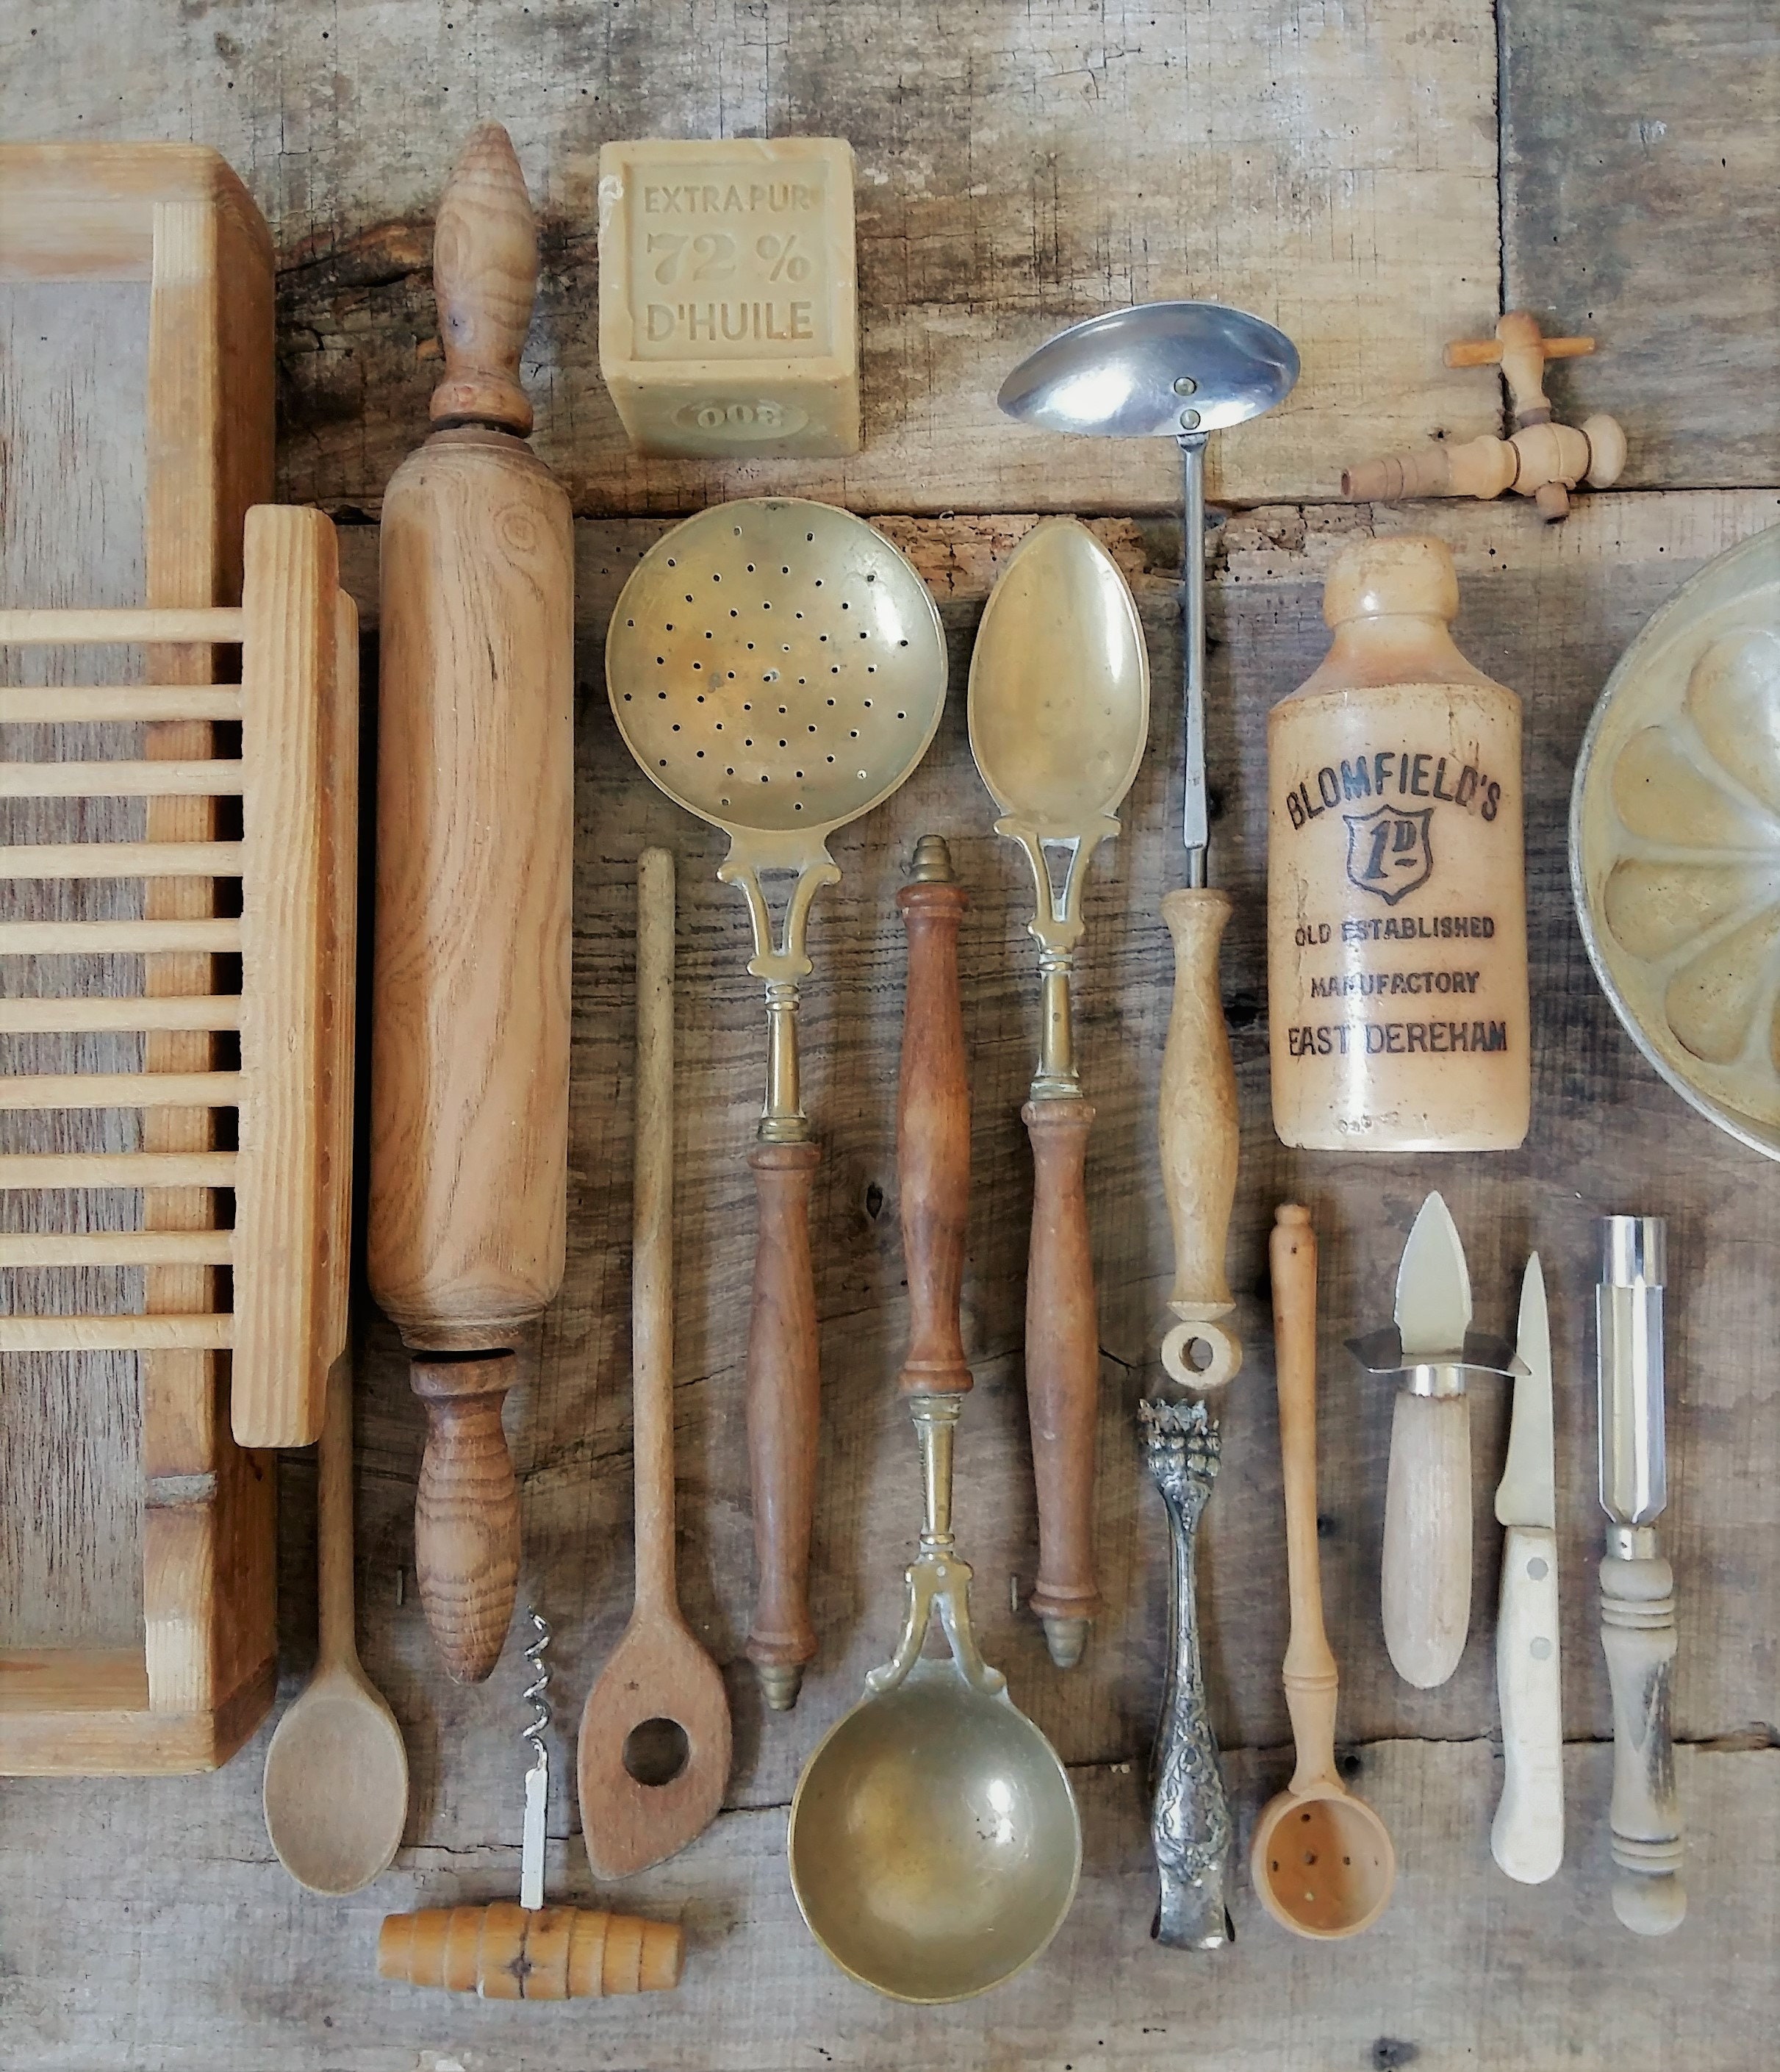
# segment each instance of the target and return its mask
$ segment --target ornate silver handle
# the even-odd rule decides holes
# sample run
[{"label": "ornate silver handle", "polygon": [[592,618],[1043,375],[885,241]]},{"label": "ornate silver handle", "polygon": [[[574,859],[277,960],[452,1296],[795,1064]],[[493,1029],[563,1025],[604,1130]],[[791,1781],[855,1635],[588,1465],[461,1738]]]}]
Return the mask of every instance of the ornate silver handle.
[{"label": "ornate silver handle", "polygon": [[1170,1635],[1167,1673],[1151,1765],[1152,1839],[1161,1887],[1154,1935],[1171,1948],[1213,1949],[1232,1939],[1225,1890],[1232,1824],[1219,1768],[1217,1746],[1207,1713],[1198,1642],[1194,1572],[1195,1533],[1219,1466],[1220,1440],[1216,1423],[1202,1402],[1145,1400],[1139,1404],[1139,1421],[1149,1468],[1161,1494],[1170,1527]]}]

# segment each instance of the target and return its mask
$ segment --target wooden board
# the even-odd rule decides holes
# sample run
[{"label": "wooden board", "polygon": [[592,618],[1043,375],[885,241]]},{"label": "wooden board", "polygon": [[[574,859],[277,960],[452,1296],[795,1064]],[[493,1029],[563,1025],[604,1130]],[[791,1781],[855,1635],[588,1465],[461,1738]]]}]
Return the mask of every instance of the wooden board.
[{"label": "wooden board", "polygon": [[[768,1720],[742,1657],[751,1586],[740,1371],[751,1229],[745,1157],[763,1074],[762,1017],[738,900],[713,881],[721,841],[638,783],[608,717],[590,635],[581,647],[575,1030],[569,1278],[524,1364],[508,1420],[524,1486],[522,1605],[547,1614],[559,1719],[570,1721],[615,1638],[630,1592],[627,1282],[632,869],[647,841],[680,858],[678,1341],[682,1586],[689,1616],[725,1666],[735,1708],[738,1764],[716,1828],[679,1863],[615,1889],[646,1910],[684,1910],[692,1941],[686,1984],[672,2003],[612,2004],[569,2025],[378,1985],[370,1975],[381,1910],[504,1894],[514,1885],[525,1678],[515,1646],[488,1687],[447,1686],[424,1630],[412,1573],[411,1506],[422,1424],[393,1332],[369,1318],[360,1371],[359,1552],[367,1663],[404,1723],[415,1766],[409,1848],[360,1899],[334,1905],[294,1893],[258,1824],[263,1737],[217,1779],[93,1788],[9,1786],[0,1868],[43,1895],[0,2064],[77,2066],[123,2047],[187,2067],[351,2066],[354,2072],[453,2062],[776,2070],[863,2067],[1765,2063],[1780,1994],[1749,1954],[1775,1934],[1770,1829],[1780,1810],[1770,1618],[1780,1584],[1766,1340],[1780,1174],[1685,1110],[1637,1057],[1589,977],[1566,902],[1561,831],[1568,767],[1589,705],[1620,648],[1669,590],[1712,552],[1780,516],[1773,492],[1601,499],[1551,531],[1523,507],[1436,513],[1461,566],[1466,651],[1527,696],[1536,989],[1543,1060],[1523,1153],[1470,1161],[1387,1158],[1346,1168],[1272,1141],[1264,1104],[1260,741],[1270,701],[1321,653],[1319,579],[1339,543],[1371,513],[1278,506],[1225,528],[1211,597],[1215,877],[1237,895],[1225,973],[1243,1091],[1244,1175],[1231,1256],[1250,1359],[1227,1412],[1203,1564],[1214,1712],[1244,1820],[1283,1781],[1287,1729],[1276,1664],[1285,1636],[1276,1429],[1265,1326],[1264,1231],[1277,1199],[1314,1205],[1324,1244],[1322,1548],[1355,1779],[1390,1820],[1404,1860],[1400,1898],[1364,1943],[1316,1952],[1274,1931],[1239,1886],[1238,1946],[1223,1959],[1164,1955],[1148,1941],[1152,1903],[1141,1778],[1158,1692],[1164,1526],[1137,1457],[1133,1408],[1156,1375],[1170,1262],[1151,1133],[1165,1009],[1161,891],[1177,878],[1175,653],[1166,528],[1106,528],[1137,586],[1157,685],[1151,754],[1091,884],[1079,1000],[1083,1072],[1100,1110],[1090,1166],[1104,1347],[1100,1528],[1108,1608],[1087,1667],[1071,1677],[1048,1664],[1014,1581],[1030,1586],[1035,1548],[1018,1363],[1025,1219],[1030,1184],[1017,1108],[1037,1041],[1033,953],[1017,861],[988,830],[992,812],[967,758],[961,665],[994,566],[1029,521],[890,525],[937,582],[960,673],[930,759],[890,805],[842,837],[844,879],[817,907],[805,1020],[810,1112],[826,1150],[815,1202],[825,1379],[817,1622],[824,1638],[799,1708]],[[1034,1974],[980,2005],[915,2017],[847,1984],[797,1923],[783,1876],[783,1818],[800,1766],[822,1730],[889,1654],[919,1501],[913,1442],[893,1397],[905,1310],[894,1210],[894,1066],[903,964],[892,895],[916,835],[949,835],[974,901],[964,938],[976,1124],[968,1340],[978,1365],[960,1444],[960,1527],[989,1656],[1071,1767],[1084,1803],[1089,1860],[1063,1938]],[[1383,1318],[1409,1217],[1427,1185],[1446,1188],[1471,1254],[1480,1322],[1511,1320],[1519,1262],[1545,1255],[1557,1348],[1570,1856],[1552,1885],[1511,1886],[1487,1855],[1498,1772],[1490,1635],[1499,1535],[1487,1517],[1504,1441],[1505,1402],[1482,1387],[1474,1401],[1478,1530],[1473,1637],[1457,1676],[1416,1695],[1388,1670],[1378,1627],[1377,1570],[1389,1402],[1340,1350],[1342,1338]],[[1671,1944],[1634,1944],[1605,1900],[1606,1690],[1593,1608],[1592,1217],[1609,1206],[1664,1209],[1673,1219],[1671,1507],[1664,1520],[1681,1588],[1677,1729],[1690,1840],[1688,1924]],[[313,1596],[306,1461],[286,1465],[287,1682],[302,1673]],[[638,526],[583,524],[582,565],[614,582],[647,542]],[[103,1914],[108,1959],[143,1981],[68,2012]],[[554,1801],[555,1889],[590,1891],[566,1785]]]},{"label": "wooden board", "polygon": [[[697,0],[680,7],[489,0],[472,10],[397,0],[213,10],[153,0],[120,10],[98,40],[68,18],[16,12],[0,25],[0,130],[19,140],[80,135],[199,137],[225,153],[269,218],[282,256],[282,496],[365,504],[423,431],[438,360],[430,277],[430,218],[448,166],[471,121],[491,115],[509,125],[545,220],[545,290],[527,354],[543,452],[585,513],[687,510],[716,495],[790,488],[869,509],[1170,509],[1178,496],[1172,446],[1067,440],[1013,427],[995,411],[994,391],[1023,354],[1067,322],[1133,301],[1186,294],[1237,302],[1281,324],[1305,349],[1301,387],[1279,417],[1212,444],[1212,487],[1241,498],[1334,494],[1344,462],[1439,434],[1461,439],[1498,426],[1497,384],[1441,365],[1443,339],[1490,328],[1498,289],[1494,23],[1488,0],[1371,0],[1362,19],[1281,0],[1235,9],[1182,0],[1133,10],[1083,0],[971,12],[930,0],[874,14],[869,34],[828,0]],[[595,199],[599,142],[642,135],[845,135],[856,146],[866,450],[849,461],[709,467],[632,457],[598,376]]]},{"label": "wooden board", "polygon": [[1511,306],[1534,309],[1550,329],[1597,333],[1598,355],[1555,368],[1549,388],[1561,417],[1605,409],[1625,424],[1630,448],[1626,482],[1669,487],[1772,482],[1780,440],[1780,14],[1749,0],[1692,0],[1682,10],[1651,0],[1600,9],[1584,0],[1503,0],[1504,276]]}]

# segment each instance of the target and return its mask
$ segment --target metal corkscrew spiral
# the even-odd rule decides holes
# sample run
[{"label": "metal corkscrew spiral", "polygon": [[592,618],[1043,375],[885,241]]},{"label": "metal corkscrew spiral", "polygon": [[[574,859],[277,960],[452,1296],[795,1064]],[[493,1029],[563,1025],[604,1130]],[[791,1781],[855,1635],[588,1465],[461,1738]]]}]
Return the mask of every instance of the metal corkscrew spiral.
[{"label": "metal corkscrew spiral", "polygon": [[522,1737],[532,1749],[532,1759],[526,1775],[526,1795],[523,1835],[520,1904],[524,1909],[537,1910],[544,1905],[544,1876],[550,1758],[546,1737],[554,1714],[548,1695],[553,1674],[543,1659],[551,1642],[551,1627],[541,1615],[533,1608],[528,1612],[536,1635],[523,1652],[531,1667],[533,1678],[523,1694],[533,1707],[533,1718],[522,1730]]}]

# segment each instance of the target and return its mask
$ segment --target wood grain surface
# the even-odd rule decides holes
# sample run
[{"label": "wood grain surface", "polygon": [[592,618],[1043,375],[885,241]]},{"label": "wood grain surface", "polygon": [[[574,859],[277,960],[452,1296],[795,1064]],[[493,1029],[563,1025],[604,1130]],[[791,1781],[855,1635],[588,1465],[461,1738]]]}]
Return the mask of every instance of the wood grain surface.
[{"label": "wood grain surface", "polygon": [[[1495,377],[1438,363],[1447,337],[1486,335],[1498,307],[1496,19],[1483,0],[1254,10],[693,0],[676,7],[146,0],[113,14],[0,18],[0,121],[9,135],[197,136],[219,144],[268,212],[281,253],[282,491],[327,500],[343,525],[342,566],[374,627],[376,535],[369,515],[423,418],[432,356],[430,214],[457,147],[483,115],[510,125],[544,207],[542,299],[521,370],[577,525],[576,864],[569,1258],[563,1292],[524,1347],[507,1420],[520,1473],[526,1549],[522,1599],[546,1614],[560,1725],[570,1721],[622,1630],[631,1595],[628,1314],[631,972],[635,858],[656,841],[676,851],[680,898],[676,1248],[680,1580],[687,1616],[725,1667],[737,1765],[725,1812],[673,1863],[595,1889],[557,1764],[553,1896],[685,1921],[688,1971],[679,1993],[569,2024],[375,1979],[384,1913],[514,1889],[524,1751],[524,1664],[510,1651],[486,1687],[443,1678],[424,1627],[413,1570],[413,1491],[425,1424],[393,1331],[360,1309],[359,1558],[363,1646],[409,1737],[415,1792],[408,1846],[381,1881],[343,1904],[298,1893],[265,1843],[257,1808],[264,1736],[216,1778],[119,1782],[9,1782],[0,1814],[0,2067],[48,2072],[1766,2072],[1780,2005],[1780,1498],[1772,1299],[1780,1174],[1684,1108],[1641,1061],[1593,985],[1570,913],[1562,839],[1570,767],[1591,703],[1626,641],[1712,554],[1780,518],[1764,260],[1776,183],[1756,9],[1702,1],[1587,23],[1568,0],[1503,0],[1509,288],[1562,327],[1603,342],[1552,372],[1560,410],[1626,418],[1630,479],[1670,493],[1587,493],[1561,528],[1511,504],[1369,512],[1326,497],[1343,462],[1503,427]],[[1243,1860],[1257,1808],[1286,1780],[1290,1733],[1278,1673],[1288,1624],[1265,1235],[1279,1201],[1311,1207],[1322,1243],[1320,1481],[1325,1614],[1340,1667],[1343,1772],[1398,1840],[1399,1891],[1362,1942],[1322,1949],[1286,1937],[1235,1886],[1238,1942],[1204,1960],[1157,1949],[1144,1771],[1166,1634],[1165,1531],[1139,1462],[1134,1406],[1157,1379],[1172,1252],[1154,1126],[1172,964],[1161,897],[1180,883],[1172,454],[1004,429],[989,401],[1001,374],[1067,319],[1137,297],[1198,292],[1247,302],[1305,351],[1305,383],[1289,410],[1219,441],[1213,495],[1253,506],[1222,526],[1213,546],[1209,761],[1218,816],[1213,869],[1236,909],[1223,947],[1242,1124],[1230,1319],[1249,1348],[1222,1401],[1223,1468],[1200,1545],[1203,1639]],[[952,701],[928,760],[887,808],[843,832],[841,893],[814,917],[817,976],[802,1017],[808,1107],[824,1148],[812,1203],[824,1359],[813,1608],[823,1646],[795,1713],[771,1720],[742,1651],[754,1585],[742,1401],[758,1099],[758,989],[740,901],[714,880],[723,845],[640,783],[611,727],[598,641],[622,581],[672,516],[718,491],[795,484],[876,512],[939,598],[953,651]],[[1457,635],[1477,664],[1526,697],[1536,1074],[1533,1128],[1521,1151],[1449,1161],[1285,1152],[1268,1122],[1261,742],[1268,705],[1309,672],[1325,645],[1321,580],[1358,529],[1433,530],[1453,546],[1464,606]],[[976,1379],[959,1433],[958,1523],[984,1651],[1058,1745],[1081,1795],[1088,1838],[1076,1910],[1041,1967],[988,2000],[932,2014],[883,2003],[835,1974],[808,1941],[783,1869],[784,1811],[800,1767],[892,1646],[920,1508],[894,1376],[908,1334],[893,1153],[904,944],[894,895],[915,837],[940,832],[972,905],[960,939],[974,1181],[965,1342]],[[1017,1113],[1038,1046],[1029,890],[977,785],[964,738],[963,664],[988,586],[1036,512],[1100,512],[1096,528],[1134,582],[1151,644],[1153,724],[1117,852],[1100,861],[1078,968],[1077,1038],[1098,1112],[1087,1166],[1102,1348],[1096,1542],[1106,1601],[1084,1668],[1049,1667],[1030,1595],[1037,1554],[1020,1359],[1030,1157]],[[721,475],[635,461],[594,370],[593,180],[598,143],[625,134],[849,134],[858,147],[868,450],[857,462]],[[1507,1391],[1479,1384],[1471,1400],[1477,1507],[1472,1634],[1457,1673],[1418,1694],[1392,1672],[1379,1627],[1379,1555],[1392,1396],[1342,1350],[1348,1333],[1385,1322],[1403,1240],[1422,1194],[1438,1182],[1471,1262],[1480,1323],[1508,1328],[1520,1264],[1535,1244],[1552,1294],[1570,1849],[1549,1884],[1523,1888],[1490,1863],[1489,1821],[1500,1786],[1492,1673],[1498,1531],[1488,1516],[1507,1433]],[[1589,1577],[1600,1547],[1594,1497],[1592,1218],[1607,1208],[1669,1217],[1671,1500],[1677,1790],[1688,1835],[1689,1920],[1646,1945],[1613,1920],[1608,1850],[1611,1705]],[[134,1630],[135,1437],[128,1371],[34,1362],[8,1388],[31,1397],[39,1435],[22,1455],[9,1415],[0,1591],[20,1644],[44,1635],[44,1605],[81,1601],[94,1635]],[[1,304],[0,399],[47,398],[47,432],[115,366],[135,363],[82,335],[30,363],[31,314]],[[313,1630],[313,1466],[283,1466],[284,1687],[305,1673]],[[55,1564],[28,1477],[53,1448],[72,1463]],[[0,505],[9,585],[39,500],[18,486]],[[1690,116],[1688,177],[1641,128]],[[114,1037],[83,1038],[80,1063],[124,1069]],[[1580,212],[1544,226],[1537,190]],[[118,838],[140,832],[139,808],[117,810]]]}]

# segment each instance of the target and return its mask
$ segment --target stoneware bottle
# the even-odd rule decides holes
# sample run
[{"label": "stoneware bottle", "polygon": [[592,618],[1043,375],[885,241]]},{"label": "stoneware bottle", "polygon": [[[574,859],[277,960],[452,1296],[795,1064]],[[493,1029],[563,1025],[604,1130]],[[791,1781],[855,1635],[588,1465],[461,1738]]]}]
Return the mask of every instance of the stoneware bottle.
[{"label": "stoneware bottle", "polygon": [[1438,1150],[1508,1149],[1522,1143],[1529,1125],[1530,1073],[1520,700],[1466,662],[1449,631],[1457,604],[1457,575],[1445,545],[1427,536],[1358,541],[1338,558],[1326,583],[1324,611],[1334,641],[1321,667],[1269,714],[1268,962],[1273,1120],[1284,1144],[1318,1149]]}]

